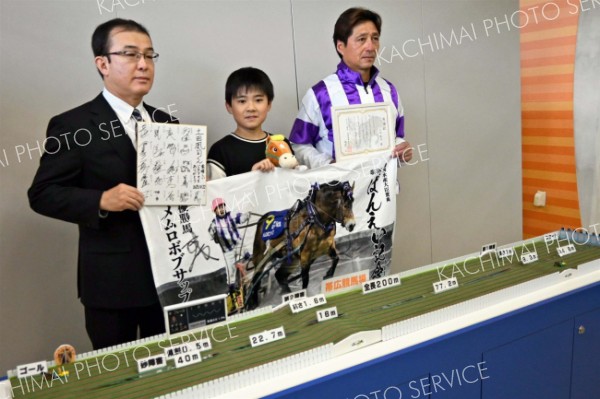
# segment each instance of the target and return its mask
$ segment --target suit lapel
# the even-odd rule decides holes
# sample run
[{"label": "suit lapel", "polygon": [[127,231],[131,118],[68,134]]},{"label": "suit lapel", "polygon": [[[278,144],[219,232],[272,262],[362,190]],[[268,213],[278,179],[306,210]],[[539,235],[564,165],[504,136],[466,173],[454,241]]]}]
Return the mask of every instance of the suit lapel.
[{"label": "suit lapel", "polygon": [[95,127],[102,131],[103,140],[110,133],[110,137],[107,141],[112,145],[114,149],[127,165],[136,165],[136,152],[132,143],[119,119],[102,94],[99,94],[91,103],[92,121]]},{"label": "suit lapel", "polygon": [[142,104],[150,116],[153,122],[162,123],[174,123],[174,118],[172,118],[169,114],[155,108],[145,103]]},{"label": "suit lapel", "polygon": [[161,119],[160,117],[160,113],[154,112],[157,110],[153,107],[152,107],[145,103],[143,103],[143,106],[146,110],[150,116],[152,122],[163,122],[162,120],[158,120],[155,118]]}]

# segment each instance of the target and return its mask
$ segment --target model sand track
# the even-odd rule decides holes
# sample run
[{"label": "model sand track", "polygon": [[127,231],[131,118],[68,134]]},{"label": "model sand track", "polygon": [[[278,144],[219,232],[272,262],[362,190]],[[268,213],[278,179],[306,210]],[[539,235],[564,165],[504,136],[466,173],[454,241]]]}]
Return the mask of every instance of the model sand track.
[{"label": "model sand track", "polygon": [[[15,397],[55,399],[76,398],[122,398],[126,399],[155,397],[247,369],[330,343],[335,343],[357,332],[378,329],[390,324],[474,298],[568,268],[572,268],[600,257],[600,247],[588,245],[576,246],[577,252],[560,258],[556,253],[556,244],[547,246],[542,240],[535,242],[539,260],[526,266],[517,261],[523,249],[517,246],[511,262],[494,258],[481,264],[479,258],[447,266],[443,270],[444,275],[457,277],[460,287],[435,295],[431,284],[441,279],[436,269],[405,277],[399,286],[363,295],[360,290],[328,297],[325,305],[293,315],[288,306],[269,314],[229,324],[230,334],[225,326],[216,328],[213,333],[220,342],[212,340],[213,350],[202,352],[203,362],[178,369],[173,366],[171,361],[166,369],[139,376],[132,346],[78,361],[64,367],[69,373],[69,377],[41,382],[42,377],[35,377],[36,384],[28,378],[28,388],[16,378],[10,379],[13,387],[23,386],[24,395],[20,387],[14,389]],[[249,336],[267,330],[284,326],[287,338],[255,348],[250,347]],[[316,310],[337,305],[340,317],[321,323],[316,322]],[[158,341],[143,344],[153,355],[164,353]],[[135,351],[138,359],[149,356],[146,348]],[[566,261],[566,267],[556,267],[556,261]],[[166,347],[169,341],[162,340],[161,346]],[[172,343],[177,344],[181,341],[176,338]],[[493,255],[484,255],[485,261]],[[533,243],[526,246],[532,251]]]}]

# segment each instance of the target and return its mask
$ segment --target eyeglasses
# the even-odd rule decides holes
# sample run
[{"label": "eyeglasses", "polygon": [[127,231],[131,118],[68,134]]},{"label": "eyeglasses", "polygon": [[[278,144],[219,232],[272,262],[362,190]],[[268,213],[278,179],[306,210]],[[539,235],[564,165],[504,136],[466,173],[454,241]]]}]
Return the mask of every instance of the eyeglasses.
[{"label": "eyeglasses", "polygon": [[129,62],[138,62],[143,57],[146,61],[154,63],[158,61],[159,54],[154,52],[145,53],[129,50],[121,50],[123,51],[118,51],[104,54],[106,55],[104,56],[115,55],[123,56]]}]

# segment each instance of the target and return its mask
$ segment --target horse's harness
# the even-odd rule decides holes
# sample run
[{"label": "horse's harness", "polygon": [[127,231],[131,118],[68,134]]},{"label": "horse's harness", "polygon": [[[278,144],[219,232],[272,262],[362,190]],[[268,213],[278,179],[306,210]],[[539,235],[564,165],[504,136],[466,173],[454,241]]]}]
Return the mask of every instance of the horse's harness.
[{"label": "horse's harness", "polygon": [[[316,195],[320,188],[319,183],[314,183],[311,187],[309,193],[305,199],[297,201],[287,214],[285,220],[285,226],[287,250],[286,260],[289,264],[294,251],[292,247],[293,241],[300,236],[301,232],[308,226],[307,230],[297,252],[301,253],[306,243],[307,238],[314,224],[328,234],[335,229],[336,223],[343,223],[343,214],[338,217],[333,217],[316,205]],[[290,232],[289,228],[291,219],[303,208],[306,208],[308,216],[295,231]],[[343,197],[352,200],[352,188],[348,182],[342,183]],[[323,223],[319,217],[318,210],[330,216],[331,220],[327,223]]]},{"label": "horse's harness", "polygon": [[[324,213],[328,214],[315,205],[317,192],[319,191],[320,187],[318,183],[314,183],[306,198],[302,200],[297,200],[285,217],[284,224],[286,238],[285,242],[280,242],[276,247],[271,249],[271,254],[275,253],[287,245],[287,253],[284,259],[291,264],[291,257],[296,253],[301,253],[303,249],[310,231],[315,224],[327,233],[331,232],[335,227],[335,223],[343,223],[343,215],[339,218],[334,218],[329,215],[332,220],[326,224],[321,221],[318,215],[319,210]],[[307,209],[308,216],[298,228],[293,232],[288,231],[291,218],[304,208]],[[352,188],[347,181],[342,183],[343,199],[353,200],[353,195]],[[293,240],[300,236],[301,232],[308,226],[308,229],[300,246],[294,250],[292,247]],[[268,270],[274,267],[277,262],[273,262],[270,268],[262,270],[259,278],[255,281],[259,282]],[[261,271],[261,267],[270,257],[269,255],[263,258],[255,268]],[[255,288],[256,282],[250,288],[250,295]]]}]

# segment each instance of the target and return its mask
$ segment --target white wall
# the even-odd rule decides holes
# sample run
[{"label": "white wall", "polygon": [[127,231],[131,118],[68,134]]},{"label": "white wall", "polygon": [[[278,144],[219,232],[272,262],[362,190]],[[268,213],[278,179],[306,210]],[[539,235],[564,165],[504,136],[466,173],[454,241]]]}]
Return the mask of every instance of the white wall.
[{"label": "white wall", "polygon": [[[103,87],[94,67],[90,44],[91,33],[97,24],[116,16],[138,20],[148,28],[160,57],[154,88],[146,100],[154,106],[170,107],[184,123],[207,124],[211,144],[235,127],[224,107],[224,83],[231,70],[250,65],[266,70],[275,85],[275,101],[265,127],[268,131],[287,134],[296,115],[298,100],[311,85],[334,70],[338,61],[331,39],[335,18],[349,6],[362,5],[379,12],[383,16],[382,55],[379,65],[383,76],[397,85],[405,108],[407,139],[423,149],[422,161],[400,170],[402,190],[398,203],[398,221],[395,241],[394,270],[406,269],[476,251],[487,242],[509,243],[521,239],[520,97],[519,70],[519,37],[516,29],[485,35],[484,20],[502,17],[518,9],[518,0],[460,1],[429,0],[395,1],[192,1],[128,0],[114,1],[70,1],[0,0],[0,163],[0,253],[0,373],[19,364],[50,358],[57,345],[70,342],[81,352],[91,349],[83,324],[83,310],[76,297],[76,226],[37,215],[29,209],[26,194],[38,164],[39,152],[26,150],[43,140],[48,118],[93,98]],[[419,49],[417,40],[434,34],[449,37],[453,28],[459,37],[462,26],[471,29],[472,22],[478,38],[435,49],[426,48],[415,57],[392,55],[392,46],[402,53],[402,44],[410,40],[407,50]]]},{"label": "white wall", "polygon": [[600,51],[598,44],[600,37],[600,12],[581,12],[579,17],[573,90],[575,152],[579,201],[582,222],[582,226],[593,226],[600,218],[600,80],[596,77],[600,66]]}]

